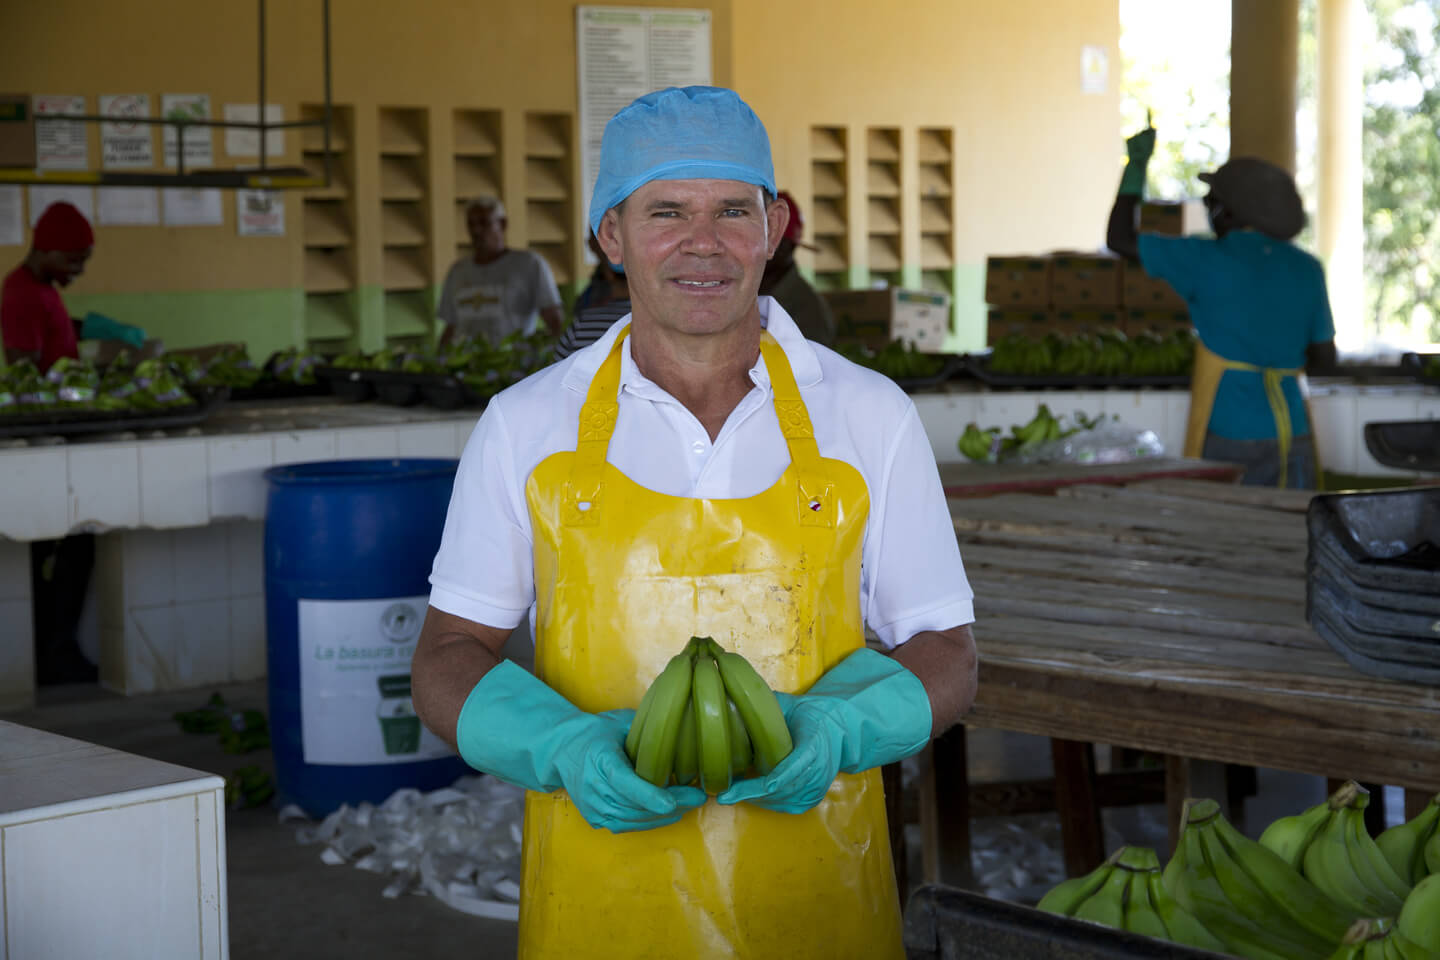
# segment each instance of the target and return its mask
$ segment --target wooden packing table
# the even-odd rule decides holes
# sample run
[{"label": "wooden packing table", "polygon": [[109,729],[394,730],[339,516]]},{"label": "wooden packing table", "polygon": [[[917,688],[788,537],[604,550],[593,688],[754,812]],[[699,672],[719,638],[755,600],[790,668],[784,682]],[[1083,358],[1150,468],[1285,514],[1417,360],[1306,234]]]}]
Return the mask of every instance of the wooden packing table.
[{"label": "wooden packing table", "polygon": [[[1245,764],[1440,792],[1440,688],[1374,678],[1355,671],[1311,631],[1305,619],[1306,506],[1312,494],[1186,479],[1137,480],[1126,487],[1078,483],[1061,470],[1055,495],[1009,494],[950,500],[952,516],[975,599],[980,688],[967,724],[1052,737],[1056,802],[1095,806],[1093,760],[1060,744],[1107,744],[1166,755],[1172,838],[1192,759]],[[939,879],[939,860],[968,854],[968,789],[964,776],[964,732],[960,727],[933,745],[933,765],[921,785],[921,818],[926,838],[926,881]],[[953,879],[964,875],[964,865],[946,866]]]}]

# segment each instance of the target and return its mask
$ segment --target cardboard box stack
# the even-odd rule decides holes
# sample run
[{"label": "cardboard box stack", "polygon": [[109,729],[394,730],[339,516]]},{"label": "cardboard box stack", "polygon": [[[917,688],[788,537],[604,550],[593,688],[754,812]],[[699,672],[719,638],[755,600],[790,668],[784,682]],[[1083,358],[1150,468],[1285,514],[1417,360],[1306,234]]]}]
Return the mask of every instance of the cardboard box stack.
[{"label": "cardboard box stack", "polygon": [[877,351],[893,340],[905,340],[920,351],[933,353],[944,352],[944,343],[950,332],[951,316],[949,295],[932,291],[907,290],[893,287],[884,289],[829,291],[822,293],[835,319],[838,343],[861,343]]}]

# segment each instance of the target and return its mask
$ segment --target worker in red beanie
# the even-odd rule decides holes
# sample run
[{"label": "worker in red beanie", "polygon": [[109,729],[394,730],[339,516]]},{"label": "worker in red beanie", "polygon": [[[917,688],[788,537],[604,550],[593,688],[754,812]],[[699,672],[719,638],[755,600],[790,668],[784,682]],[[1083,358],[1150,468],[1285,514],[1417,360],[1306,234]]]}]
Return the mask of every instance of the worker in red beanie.
[{"label": "worker in red beanie", "polygon": [[836,333],[835,322],[827,304],[801,274],[793,256],[798,246],[814,251],[816,247],[803,241],[804,221],[799,207],[791,194],[782,189],[777,198],[787,203],[790,218],[785,234],[765,267],[759,289],[760,295],[773,297],[793,320],[807,339],[829,346],[834,344]]},{"label": "worker in red beanie", "polygon": [[78,358],[78,339],[118,340],[136,348],[143,346],[146,335],[141,328],[117,322],[98,313],[89,313],[82,319],[71,319],[57,288],[66,286],[82,273],[94,247],[94,233],[86,217],[74,205],[59,201],[47,207],[35,226],[31,249],[25,260],[5,277],[0,293],[0,334],[3,338],[5,363],[13,363],[26,357],[36,363],[42,372],[62,357]]}]

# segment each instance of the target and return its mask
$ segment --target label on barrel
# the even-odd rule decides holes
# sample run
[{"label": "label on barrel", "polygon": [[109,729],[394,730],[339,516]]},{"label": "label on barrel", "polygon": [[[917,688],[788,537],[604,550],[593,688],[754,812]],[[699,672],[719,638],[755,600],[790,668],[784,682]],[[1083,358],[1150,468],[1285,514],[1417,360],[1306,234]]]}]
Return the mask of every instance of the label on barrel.
[{"label": "label on barrel", "polygon": [[455,755],[449,747],[423,727],[412,706],[410,692],[410,664],[429,598],[424,596],[358,600],[298,600],[303,760],[310,764],[362,765],[419,761]]}]

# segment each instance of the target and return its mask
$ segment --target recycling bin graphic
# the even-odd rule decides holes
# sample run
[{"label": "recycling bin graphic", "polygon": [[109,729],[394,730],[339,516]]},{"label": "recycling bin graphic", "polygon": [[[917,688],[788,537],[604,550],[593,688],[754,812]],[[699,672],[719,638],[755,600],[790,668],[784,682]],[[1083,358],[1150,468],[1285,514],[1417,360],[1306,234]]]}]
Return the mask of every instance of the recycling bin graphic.
[{"label": "recycling bin graphic", "polygon": [[421,722],[414,710],[411,698],[411,679],[409,674],[383,676],[377,677],[381,700],[377,711],[386,755],[391,756],[414,754],[419,750],[421,735]]}]

